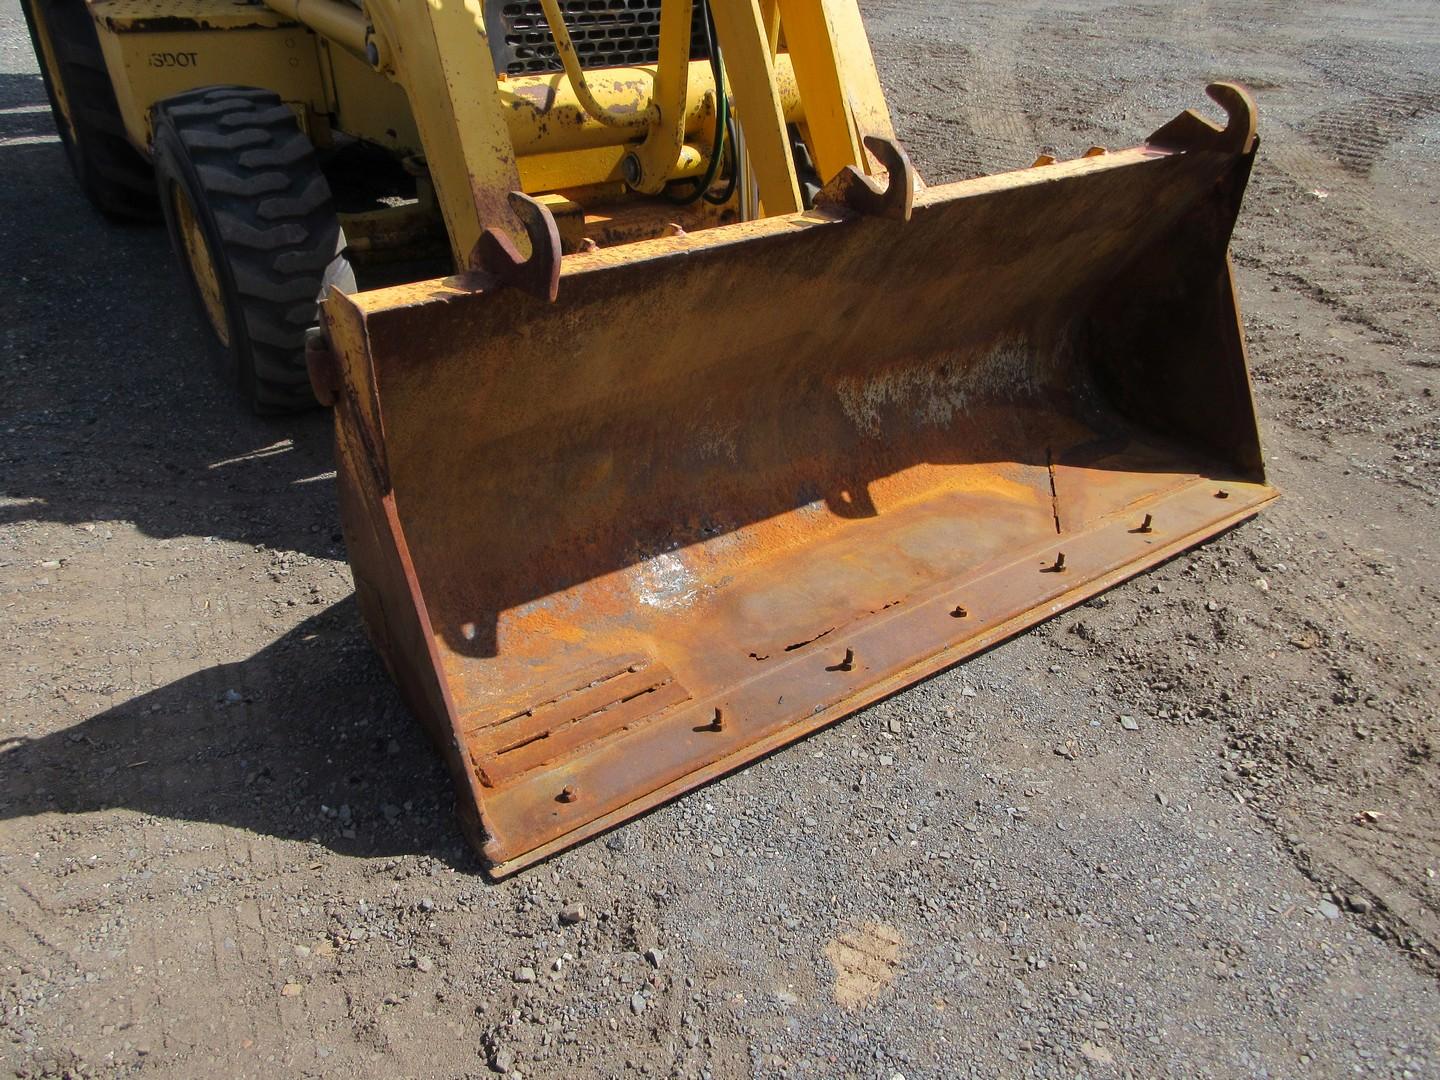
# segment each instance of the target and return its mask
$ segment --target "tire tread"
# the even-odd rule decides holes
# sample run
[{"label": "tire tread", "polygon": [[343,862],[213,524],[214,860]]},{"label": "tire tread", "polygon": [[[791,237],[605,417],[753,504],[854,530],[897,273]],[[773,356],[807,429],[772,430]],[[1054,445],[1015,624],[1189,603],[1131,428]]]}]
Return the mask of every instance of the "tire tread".
[{"label": "tire tread", "polygon": [[342,253],[343,240],[328,184],[293,111],[269,90],[241,87],[207,87],[183,93],[156,106],[154,121],[159,151],[162,131],[173,133],[202,189],[191,198],[204,201],[224,249],[211,254],[226,263],[239,319],[231,317],[231,338],[244,337],[244,349],[234,355],[240,387],[257,413],[294,412],[314,405],[304,359],[304,335],[318,320],[318,297],[338,263],[342,287],[354,288],[353,276]]}]

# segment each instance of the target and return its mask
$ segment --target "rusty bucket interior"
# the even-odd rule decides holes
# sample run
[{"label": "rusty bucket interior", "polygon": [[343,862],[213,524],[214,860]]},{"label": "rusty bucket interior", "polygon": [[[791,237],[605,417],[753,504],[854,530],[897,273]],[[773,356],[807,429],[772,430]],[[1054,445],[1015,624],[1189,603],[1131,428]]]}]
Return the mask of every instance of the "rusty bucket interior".
[{"label": "rusty bucket interior", "polygon": [[1025,628],[1251,515],[1275,494],[1265,480],[1226,248],[1254,150],[1234,115],[1225,133],[1192,118],[1138,148],[923,190],[906,222],[829,209],[566,257],[555,303],[472,276],[332,299],[326,317],[343,376],[338,415],[342,509],[361,605],[373,636],[410,701],[447,753],[459,787],[461,817],[494,874],[509,872],[709,780]]}]

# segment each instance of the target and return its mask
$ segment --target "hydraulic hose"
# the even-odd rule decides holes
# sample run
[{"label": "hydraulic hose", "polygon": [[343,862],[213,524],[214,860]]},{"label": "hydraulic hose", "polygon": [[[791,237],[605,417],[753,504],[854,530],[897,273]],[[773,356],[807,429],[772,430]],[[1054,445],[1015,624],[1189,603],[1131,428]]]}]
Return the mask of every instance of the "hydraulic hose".
[{"label": "hydraulic hose", "polygon": [[[716,177],[727,148],[727,134],[730,129],[730,115],[728,97],[725,90],[723,60],[716,40],[717,36],[710,7],[709,0],[701,0],[704,18],[703,27],[714,80],[716,99],[715,137],[710,160],[704,175],[696,181],[694,190],[679,197],[672,197],[671,201],[679,205],[689,205],[704,197],[713,202],[707,194]],[[732,166],[731,181],[724,202],[733,194],[735,170]]]}]

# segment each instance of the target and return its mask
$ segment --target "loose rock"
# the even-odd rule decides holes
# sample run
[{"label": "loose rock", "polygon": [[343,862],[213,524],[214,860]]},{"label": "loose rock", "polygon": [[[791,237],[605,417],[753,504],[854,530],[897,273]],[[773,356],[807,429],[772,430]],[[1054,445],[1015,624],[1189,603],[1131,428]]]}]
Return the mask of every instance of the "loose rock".
[{"label": "loose rock", "polygon": [[576,902],[566,905],[560,912],[559,919],[562,925],[576,925],[585,919],[586,911],[583,903]]}]

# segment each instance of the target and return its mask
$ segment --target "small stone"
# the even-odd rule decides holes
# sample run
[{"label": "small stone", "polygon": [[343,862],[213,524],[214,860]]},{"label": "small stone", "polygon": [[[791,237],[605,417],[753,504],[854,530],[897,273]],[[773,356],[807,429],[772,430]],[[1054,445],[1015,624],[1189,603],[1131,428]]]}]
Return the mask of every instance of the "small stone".
[{"label": "small stone", "polygon": [[1319,912],[1327,919],[1332,920],[1340,919],[1341,911],[1338,905],[1329,901],[1321,901],[1318,905]]},{"label": "small stone", "polygon": [[306,957],[311,954],[311,950],[308,946],[301,944],[296,944],[292,946],[295,954],[300,957]]},{"label": "small stone", "polygon": [[414,959],[414,965],[416,969],[422,973],[430,973],[434,968],[434,962],[431,958],[424,956],[416,956]]},{"label": "small stone", "polygon": [[281,989],[281,995],[287,997],[294,997],[299,996],[302,992],[303,988],[300,983],[290,982],[283,985]]},{"label": "small stone", "polygon": [[1120,725],[1124,730],[1131,731],[1139,731],[1139,725],[1133,716],[1127,715],[1120,715],[1119,720]]},{"label": "small stone", "polygon": [[525,984],[536,982],[536,974],[533,968],[528,966],[523,966],[514,970],[512,978],[516,982]]},{"label": "small stone", "polygon": [[575,925],[585,920],[586,912],[583,903],[575,902],[562,907],[559,916],[559,922],[564,925]]},{"label": "small stone", "polygon": [[1073,743],[1066,743],[1062,744],[1057,744],[1053,747],[1053,751],[1056,755],[1073,762],[1076,758],[1076,750]]},{"label": "small stone", "polygon": [[725,852],[723,846],[719,844],[714,844],[711,849],[711,854],[716,858],[722,858]]},{"label": "small stone", "polygon": [[646,1001],[642,992],[637,991],[631,995],[630,1004],[630,1010],[637,1016],[643,1013],[646,1007]]},{"label": "small stone", "polygon": [[1359,914],[1370,914],[1373,910],[1373,904],[1368,898],[1356,895],[1352,895],[1348,897],[1348,905],[1351,910]]},{"label": "small stone", "polygon": [[1086,1041],[1081,1044],[1080,1050],[1083,1056],[1090,1062],[1097,1065],[1110,1065],[1114,1063],[1114,1055],[1107,1049],[1090,1041]]},{"label": "small stone", "polygon": [[899,719],[893,716],[887,720],[887,727],[890,733],[895,734],[900,734],[902,729]]},{"label": "small stone", "polygon": [[502,1074],[508,1074],[513,1070],[515,1063],[514,1055],[508,1048],[499,1048],[493,1054],[491,1060],[491,1068],[496,1072]]},{"label": "small stone", "polygon": [[961,690],[961,694],[963,697],[972,698],[977,696],[977,690],[973,687],[968,685],[964,685]]},{"label": "small stone", "polygon": [[387,754],[392,755],[398,755],[401,751],[401,747],[398,740],[391,738],[387,744]]},{"label": "small stone", "polygon": [[432,898],[426,897],[420,900],[419,905],[420,909],[425,912],[430,912],[434,910],[436,906],[435,902]]},{"label": "small stone", "polygon": [[880,755],[878,760],[880,765],[884,767],[889,767],[894,765],[894,758],[888,755]]},{"label": "small stone", "polygon": [[243,695],[237,690],[232,688],[225,691],[222,697],[222,701],[228,705],[239,704],[243,699]]},{"label": "small stone", "polygon": [[1213,599],[1206,602],[1206,610],[1213,613],[1219,611],[1220,607],[1219,603]]},{"label": "small stone", "polygon": [[700,1034],[692,1029],[687,1028],[682,1033],[683,1039],[687,1047],[693,1049],[698,1046],[700,1039]]},{"label": "small stone", "polygon": [[650,963],[652,967],[658,968],[663,958],[663,952],[657,948],[648,948],[643,954],[646,961]]}]

